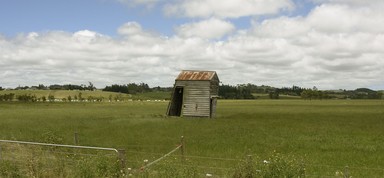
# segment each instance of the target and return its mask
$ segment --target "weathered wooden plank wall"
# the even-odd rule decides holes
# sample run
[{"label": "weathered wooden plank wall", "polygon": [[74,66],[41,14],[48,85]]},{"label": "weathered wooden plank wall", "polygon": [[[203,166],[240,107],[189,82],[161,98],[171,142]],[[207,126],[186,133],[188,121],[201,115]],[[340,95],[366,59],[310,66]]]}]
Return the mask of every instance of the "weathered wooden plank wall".
[{"label": "weathered wooden plank wall", "polygon": [[183,86],[184,88],[183,109],[182,114],[183,112],[183,116],[198,117],[210,117],[210,81],[176,81],[176,86]]}]

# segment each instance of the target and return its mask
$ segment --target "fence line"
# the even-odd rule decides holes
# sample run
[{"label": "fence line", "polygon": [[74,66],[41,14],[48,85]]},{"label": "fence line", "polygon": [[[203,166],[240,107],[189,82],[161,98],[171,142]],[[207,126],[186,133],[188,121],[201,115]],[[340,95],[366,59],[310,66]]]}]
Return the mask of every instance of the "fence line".
[{"label": "fence line", "polygon": [[[186,155],[183,157],[187,158],[191,158],[204,159],[213,160],[232,161],[244,161],[245,159],[228,158],[218,157],[197,156],[195,156],[197,155]],[[346,167],[342,165],[341,166],[331,165],[327,165],[309,164],[304,164],[311,167],[325,167],[336,168],[341,169]],[[384,168],[373,168],[365,167],[349,166],[349,169],[362,169],[369,170],[384,171]],[[156,155],[162,155],[164,154],[158,153],[148,152],[130,151],[128,151],[126,152],[133,153],[149,154]],[[215,168],[213,167],[196,166],[194,167],[205,168]],[[171,155],[167,153],[166,157],[167,156],[177,157],[175,155]],[[176,150],[172,150],[172,152],[176,151],[181,145],[178,147],[174,149]],[[165,157],[161,157],[160,160],[164,158]],[[233,168],[229,168],[227,169],[231,169]],[[183,165],[178,165],[181,166]],[[228,168],[223,168],[226,169]],[[156,161],[157,163],[157,160]]]},{"label": "fence line", "polygon": [[188,156],[184,156],[187,158],[192,158],[207,159],[216,160],[231,161],[243,161],[244,159],[226,158],[217,157],[213,157],[199,156],[190,155]]},{"label": "fence line", "polygon": [[92,146],[83,146],[73,145],[57,144],[43,143],[35,142],[19,141],[9,140],[0,140],[0,143],[7,143],[22,144],[29,145],[48,146],[56,147],[71,148],[86,149],[95,150],[99,150],[114,151],[120,163],[121,169],[123,172],[125,168],[125,150],[119,150],[115,148],[94,147]]},{"label": "fence line", "polygon": [[[188,155],[183,156],[186,158],[190,158],[205,159],[217,160],[228,161],[244,161],[245,159],[226,158],[218,157],[208,157],[204,156]],[[147,152],[139,151],[126,151],[126,153],[137,153],[141,154],[158,155],[165,155],[162,153]]]},{"label": "fence line", "polygon": [[[244,161],[245,159],[230,158],[216,157],[201,156],[191,155],[186,155],[183,157],[188,158],[206,159],[216,160],[231,161]],[[163,155],[163,153],[146,152],[140,151],[126,151],[126,153],[135,153],[144,154],[159,155]]]},{"label": "fence line", "polygon": [[[180,144],[175,148],[169,152],[165,154],[159,153],[153,153],[137,151],[124,151],[113,148],[108,148],[88,146],[69,145],[57,144],[42,143],[34,142],[18,141],[8,140],[0,140],[0,143],[10,143],[22,144],[35,145],[45,146],[62,147],[72,148],[87,149],[101,150],[114,151],[117,155],[120,160],[121,161],[125,155],[121,155],[122,152],[126,153],[138,153],[143,154],[162,155],[162,156],[153,161],[142,166],[139,170],[144,170],[166,158],[167,157],[176,157],[181,155],[170,155],[178,150],[182,150],[184,145],[185,144]],[[375,168],[367,167],[363,167],[353,166],[349,167],[333,165],[308,164],[305,164],[307,168],[312,167],[312,168],[321,167],[327,167],[331,169],[335,168],[344,172],[344,167],[348,171],[355,169],[365,170],[382,171],[384,172],[384,168],[377,167]],[[218,161],[243,161],[247,159],[228,158],[218,157],[201,156],[193,155],[183,155],[183,151],[182,154],[183,158],[205,159],[209,160]],[[208,166],[194,165],[171,163],[163,163],[168,164],[176,166],[185,167],[192,167],[201,169],[224,170],[235,170],[235,168],[227,167],[214,167]],[[2,154],[2,148],[1,144],[0,145],[0,160],[4,158]],[[57,152],[51,150],[50,152],[63,154],[67,154],[67,152]],[[130,160],[126,162],[135,163],[140,163],[137,161]],[[85,154],[79,153],[79,155],[84,155],[91,156],[94,154]],[[319,176],[310,173],[306,176]],[[326,174],[320,176],[327,176]],[[110,156],[113,154],[107,154]],[[124,159],[124,165],[125,161]]]},{"label": "fence line", "polygon": [[12,143],[25,144],[32,145],[49,146],[60,147],[75,148],[88,149],[103,150],[116,151],[114,152],[119,153],[119,151],[117,149],[113,148],[94,147],[90,146],[82,146],[72,145],[54,144],[44,143],[34,142],[20,141],[4,140],[0,140],[0,142],[8,143]]},{"label": "fence line", "polygon": [[[204,159],[213,160],[232,161],[243,161],[247,159],[244,159],[229,158],[217,157],[197,156],[195,155],[184,155],[185,158],[191,158]],[[189,165],[177,164],[172,163],[168,163],[166,164],[171,164],[176,166],[191,167],[213,169],[233,170],[235,169],[233,168],[211,167],[207,166],[198,166],[194,165],[194,166]],[[325,167],[336,168],[342,170],[346,167],[345,166],[327,165],[306,164],[305,164],[306,166],[313,167]],[[369,170],[384,171],[384,168],[375,168],[363,167],[349,166],[349,169],[360,169]],[[158,155],[162,155],[161,153],[145,152],[132,151],[128,151],[126,152],[134,153],[149,154]],[[175,155],[166,155],[172,157],[178,157]],[[314,175],[306,174],[309,176],[316,176],[318,175]],[[138,163],[140,161],[130,161]],[[175,151],[179,148],[176,148],[176,150],[172,150],[173,152]],[[161,157],[160,160],[164,158],[165,157]],[[328,176],[331,177],[335,177],[333,176]]]},{"label": "fence line", "polygon": [[154,164],[163,159],[171,154],[176,151],[184,145],[180,145],[174,149],[161,157],[141,167],[140,169],[143,170],[148,167]]},{"label": "fence line", "polygon": [[[312,167],[323,167],[338,168],[345,168],[345,166],[339,165],[341,166],[331,165],[326,165],[310,164],[305,164]],[[353,169],[362,169],[371,170],[384,171],[384,168],[376,168],[362,167],[352,166],[348,166],[348,168]]]},{"label": "fence line", "polygon": [[225,170],[235,170],[235,168],[222,167],[218,167],[204,166],[188,165],[182,164],[170,163],[166,163],[168,164],[177,166],[182,167],[188,167],[199,168],[210,169]]},{"label": "fence line", "polygon": [[156,155],[164,155],[164,153],[160,153],[148,152],[134,151],[126,151],[126,153],[136,153],[141,154]]}]

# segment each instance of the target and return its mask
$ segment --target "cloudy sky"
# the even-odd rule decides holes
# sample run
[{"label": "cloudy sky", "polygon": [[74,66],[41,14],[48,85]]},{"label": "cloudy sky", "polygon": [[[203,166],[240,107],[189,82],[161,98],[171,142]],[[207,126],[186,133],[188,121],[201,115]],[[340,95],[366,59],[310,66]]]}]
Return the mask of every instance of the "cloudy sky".
[{"label": "cloudy sky", "polygon": [[375,89],[384,89],[384,1],[380,0],[64,0],[14,0],[0,2],[0,85],[4,88],[22,86],[60,84],[87,84],[91,82],[100,89],[107,85],[144,82],[152,86],[171,86],[180,70],[216,70],[222,83],[229,84],[253,83],[259,85],[270,85],[278,87],[295,85],[311,88],[315,86],[320,89],[353,89],[363,87]]}]

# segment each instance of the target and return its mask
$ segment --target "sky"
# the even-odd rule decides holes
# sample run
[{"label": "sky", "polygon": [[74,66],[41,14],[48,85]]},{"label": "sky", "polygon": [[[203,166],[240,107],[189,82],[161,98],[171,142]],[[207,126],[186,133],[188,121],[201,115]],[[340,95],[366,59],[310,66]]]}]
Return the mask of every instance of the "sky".
[{"label": "sky", "polygon": [[315,86],[320,89],[345,89],[368,88],[379,90],[384,90],[384,4],[383,0],[65,0],[1,0],[0,5],[0,87],[4,88],[22,86],[61,84],[87,84],[91,82],[99,89],[111,84],[146,83],[153,87],[159,86],[166,87],[172,86],[180,70],[203,70],[216,71],[222,83],[232,85],[249,83],[279,87],[290,87],[294,85],[309,88]]}]

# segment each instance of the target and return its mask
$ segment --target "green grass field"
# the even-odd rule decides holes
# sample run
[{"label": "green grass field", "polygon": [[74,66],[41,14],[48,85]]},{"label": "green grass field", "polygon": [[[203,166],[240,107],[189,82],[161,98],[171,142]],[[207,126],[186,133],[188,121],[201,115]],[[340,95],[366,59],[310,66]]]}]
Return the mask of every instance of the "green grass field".
[{"label": "green grass field", "polygon": [[[306,173],[308,177],[318,177],[335,176],[335,171],[343,171],[348,165],[350,175],[354,177],[384,177],[384,100],[235,100],[218,100],[217,119],[185,118],[169,118],[165,116],[168,102],[143,102],[135,101],[131,102],[73,103],[34,103],[4,102],[0,103],[0,139],[42,142],[50,141],[45,136],[48,132],[61,139],[62,144],[73,144],[73,132],[79,132],[79,145],[120,148],[127,150],[127,167],[138,168],[144,159],[153,160],[175,148],[180,140],[180,136],[185,136],[185,153],[187,160],[193,164],[200,173],[210,173],[223,176],[225,172],[229,172],[238,164],[238,160],[246,159],[246,155],[251,155],[263,161],[275,152],[285,155],[292,155],[305,161]],[[159,161],[159,166],[164,163]]]}]

